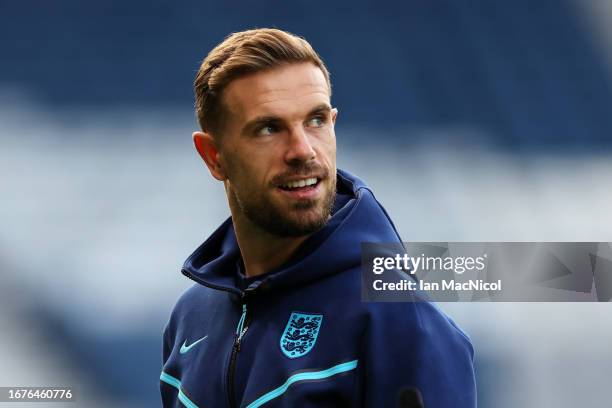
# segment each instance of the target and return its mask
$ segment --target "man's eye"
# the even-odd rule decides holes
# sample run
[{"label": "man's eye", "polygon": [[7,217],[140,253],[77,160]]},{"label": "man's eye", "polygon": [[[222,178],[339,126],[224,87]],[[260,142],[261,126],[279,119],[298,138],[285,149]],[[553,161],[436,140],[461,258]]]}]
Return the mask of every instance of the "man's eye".
[{"label": "man's eye", "polygon": [[277,130],[275,126],[271,125],[268,125],[261,127],[257,132],[258,135],[263,135],[261,136],[270,135],[276,132]]},{"label": "man's eye", "polygon": [[324,125],[325,123],[325,119],[322,117],[315,117],[311,119],[310,119],[308,123],[310,127],[311,126],[316,127],[320,127]]}]

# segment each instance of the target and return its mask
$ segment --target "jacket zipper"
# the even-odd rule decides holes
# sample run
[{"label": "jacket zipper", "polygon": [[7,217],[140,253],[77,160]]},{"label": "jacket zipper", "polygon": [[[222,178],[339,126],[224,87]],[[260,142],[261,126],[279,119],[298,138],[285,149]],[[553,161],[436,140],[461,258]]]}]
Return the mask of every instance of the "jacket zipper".
[{"label": "jacket zipper", "polygon": [[232,349],[228,370],[227,383],[227,387],[229,406],[233,408],[237,406],[235,401],[234,388],[235,387],[234,380],[237,355],[240,350],[241,341],[249,327],[249,321],[247,321],[247,305],[245,300],[242,309],[242,314],[236,330],[234,343]]}]

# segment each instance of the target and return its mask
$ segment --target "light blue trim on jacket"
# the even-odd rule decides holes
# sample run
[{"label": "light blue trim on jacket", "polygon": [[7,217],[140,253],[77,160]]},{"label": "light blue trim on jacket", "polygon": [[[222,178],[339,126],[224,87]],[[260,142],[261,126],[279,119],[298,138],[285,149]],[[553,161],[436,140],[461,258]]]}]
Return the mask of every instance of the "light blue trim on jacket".
[{"label": "light blue trim on jacket", "polygon": [[300,381],[325,379],[334,375],[352,370],[357,367],[358,360],[354,360],[346,363],[339,364],[328,369],[320,371],[298,373],[289,377],[285,383],[279,387],[265,394],[249,404],[246,408],[257,408],[273,399],[278,397],[287,391],[290,385]]},{"label": "light blue trim on jacket", "polygon": [[178,390],[178,399],[185,407],[190,408],[200,408],[196,404],[191,401],[183,392],[181,388],[181,381],[172,376],[162,371],[160,376],[160,380],[172,386]]}]

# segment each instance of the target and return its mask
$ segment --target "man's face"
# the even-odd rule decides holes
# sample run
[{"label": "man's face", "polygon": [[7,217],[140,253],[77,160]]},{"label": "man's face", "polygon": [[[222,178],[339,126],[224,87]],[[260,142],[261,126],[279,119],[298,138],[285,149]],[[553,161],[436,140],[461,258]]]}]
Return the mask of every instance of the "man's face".
[{"label": "man's face", "polygon": [[321,228],[328,220],[335,197],[336,187],[336,145],[334,127],[337,111],[331,108],[328,85],[321,70],[310,62],[286,65],[240,78],[231,82],[224,91],[224,105],[228,112],[222,133],[218,138],[218,159],[225,172],[225,186],[234,215],[240,217],[244,216],[254,224],[277,236],[304,236]]}]

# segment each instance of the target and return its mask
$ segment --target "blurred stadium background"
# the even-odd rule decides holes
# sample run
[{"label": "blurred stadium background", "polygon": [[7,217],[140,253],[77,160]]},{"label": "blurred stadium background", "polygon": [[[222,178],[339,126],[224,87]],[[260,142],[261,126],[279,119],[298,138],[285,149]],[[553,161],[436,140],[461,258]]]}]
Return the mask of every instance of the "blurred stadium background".
[{"label": "blurred stadium background", "polygon": [[[334,89],[333,103],[341,110],[337,127],[340,166],[366,179],[396,222],[405,241],[612,241],[612,3],[598,0],[487,1],[322,2],[304,1],[215,2],[109,1],[0,1],[0,362],[0,386],[72,385],[80,391],[78,407],[159,407],[158,381],[161,364],[161,332],[177,296],[192,283],[178,273],[182,262],[228,214],[221,185],[213,182],[191,147],[190,133],[197,127],[192,112],[192,79],[203,56],[229,32],[272,25],[305,36],[321,54],[331,70]],[[441,304],[471,336],[476,348],[480,407],[599,407],[611,405],[612,329],[610,304],[490,304]]]}]

